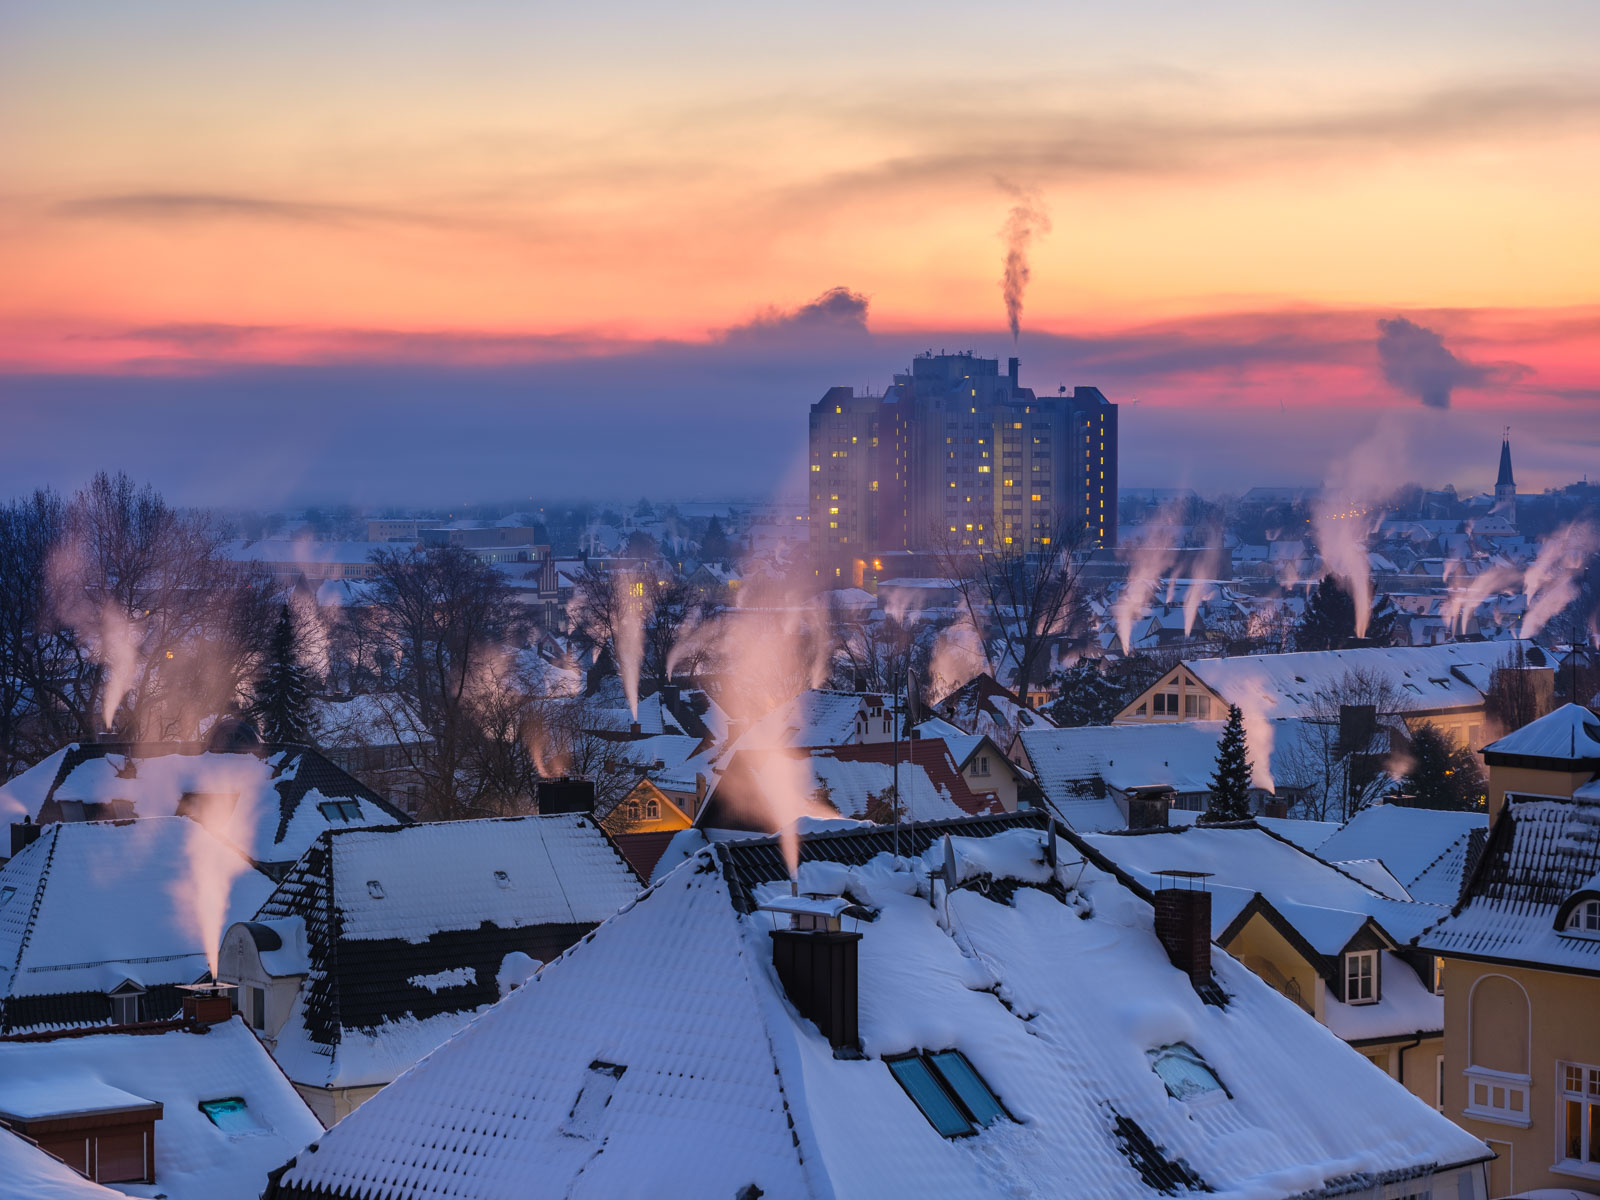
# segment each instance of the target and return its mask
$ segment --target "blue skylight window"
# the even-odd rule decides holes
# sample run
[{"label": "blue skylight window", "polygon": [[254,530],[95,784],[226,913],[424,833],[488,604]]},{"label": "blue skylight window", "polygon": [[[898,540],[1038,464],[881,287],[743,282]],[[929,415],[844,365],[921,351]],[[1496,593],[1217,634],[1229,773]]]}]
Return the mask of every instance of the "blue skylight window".
[{"label": "blue skylight window", "polygon": [[947,1050],[925,1054],[913,1054],[886,1060],[892,1074],[938,1132],[949,1138],[971,1135],[1007,1113],[988,1086],[959,1051]]},{"label": "blue skylight window", "polygon": [[249,1110],[243,1098],[234,1097],[199,1102],[199,1107],[213,1125],[225,1133],[233,1135],[261,1132],[262,1127]]},{"label": "blue skylight window", "polygon": [[1005,1114],[1003,1107],[971,1065],[959,1051],[950,1050],[929,1055],[930,1061],[966,1108],[977,1125],[986,1127]]},{"label": "blue skylight window", "polygon": [[603,1116],[627,1067],[597,1060],[590,1064],[585,1080],[562,1128],[562,1132],[569,1136],[591,1138],[598,1136]]},{"label": "blue skylight window", "polygon": [[1153,1069],[1163,1083],[1170,1096],[1181,1101],[1190,1102],[1214,1096],[1219,1097],[1228,1095],[1220,1080],[1200,1055],[1191,1046],[1180,1042],[1149,1051],[1148,1055]]}]

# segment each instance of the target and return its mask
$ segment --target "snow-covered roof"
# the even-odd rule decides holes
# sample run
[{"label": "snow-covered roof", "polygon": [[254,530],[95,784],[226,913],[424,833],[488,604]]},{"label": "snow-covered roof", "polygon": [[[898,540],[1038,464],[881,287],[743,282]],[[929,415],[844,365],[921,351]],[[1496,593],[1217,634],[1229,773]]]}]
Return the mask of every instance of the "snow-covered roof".
[{"label": "snow-covered roof", "polygon": [[[808,1197],[1067,1195],[1119,1200],[1174,1192],[1176,1178],[1228,1195],[1310,1195],[1362,1176],[1418,1174],[1487,1157],[1486,1147],[1378,1072],[1225,954],[1213,962],[1228,1007],[1208,1005],[1156,942],[1150,903],[1062,834],[1060,867],[1049,866],[1039,812],[946,826],[960,884],[951,894],[928,878],[946,855],[937,836],[906,830],[907,859],[894,859],[890,831],[844,832],[806,840],[798,881],[801,893],[848,896],[876,913],[858,924],[860,1058],[841,1057],[789,1001],[772,967],[773,915],[757,906],[790,886],[774,841],[730,843],[706,849],[327,1133],[284,1172],[280,1187],[288,1198],[399,1195],[467,1198],[654,1195]],[[905,1052],[959,1050],[1005,1111],[972,1137],[944,1138],[925,1117],[883,1060]],[[1189,1102],[1172,1099],[1149,1055],[1180,1042],[1205,1062],[1227,1091]]]},{"label": "snow-covered roof", "polygon": [[1458,908],[1422,936],[1421,945],[1443,954],[1457,953],[1483,959],[1545,966],[1600,975],[1600,938],[1556,930],[1557,919],[1564,904],[1577,893],[1591,889],[1600,870],[1600,803],[1581,798],[1569,800],[1527,797],[1509,793]]},{"label": "snow-covered roof", "polygon": [[883,709],[883,696],[865,696],[857,693],[810,689],[796,696],[757,721],[734,742],[732,750],[767,749],[781,747],[840,745],[852,741],[857,735],[858,718],[872,707]]},{"label": "snow-covered roof", "polygon": [[[239,1017],[201,1029],[175,1028],[160,1032],[109,1032],[38,1040],[0,1041],[0,1109],[10,1110],[15,1103],[73,1103],[73,1097],[113,1092],[163,1105],[154,1133],[154,1184],[116,1184],[116,1191],[92,1194],[167,1197],[171,1200],[206,1200],[257,1195],[266,1187],[268,1174],[321,1134],[321,1124]],[[215,1124],[199,1106],[207,1101],[241,1099],[245,1107],[223,1115],[227,1129]],[[17,1181],[7,1176],[3,1187],[7,1194],[33,1196],[53,1194],[11,1191]]]},{"label": "snow-covered roof", "polygon": [[[639,880],[593,818],[585,814],[562,814],[327,832],[261,907],[253,924],[271,927],[287,950],[289,937],[305,939],[306,976],[273,1053],[294,1081],[309,1086],[359,1086],[387,1083],[498,998],[497,974],[506,955],[520,952],[541,963],[555,956],[638,894]],[[244,925],[228,931],[225,949],[242,933],[259,947],[255,931]],[[295,917],[304,922],[304,933],[279,925]]]},{"label": "snow-covered roof", "polygon": [[769,799],[804,797],[852,819],[888,820],[887,806],[898,774],[901,819],[936,820],[991,812],[998,801],[972,791],[945,741],[934,739],[916,739],[893,743],[852,744],[788,749],[738,750],[727,761],[726,766],[696,823],[704,827],[774,832],[783,810]]},{"label": "snow-covered roof", "polygon": [[149,992],[146,1017],[164,1020],[180,1007],[171,987],[203,978],[226,922],[250,916],[272,891],[272,882],[235,850],[189,818],[167,817],[125,822],[75,822],[49,825],[0,871],[0,1024],[7,1030],[106,1023],[111,1015],[106,993],[128,980]]},{"label": "snow-covered roof", "polygon": [[[1295,905],[1304,910],[1326,910],[1372,918],[1397,941],[1405,942],[1442,914],[1440,907],[1391,899],[1341,868],[1251,823],[1220,826],[1194,825],[1150,831],[1092,834],[1086,839],[1112,860],[1152,886],[1159,886],[1159,871],[1178,869],[1210,873],[1208,884],[1217,894],[1213,902],[1213,928],[1218,934],[1229,925],[1252,893],[1259,893],[1286,916]],[[1315,936],[1316,931],[1302,930],[1323,955],[1342,949],[1331,940],[1345,917],[1325,921],[1317,928],[1328,933],[1328,941]]]},{"label": "snow-covered roof", "polygon": [[1259,816],[1255,818],[1257,824],[1309,852],[1320,852],[1319,847],[1335,832],[1342,827],[1336,822],[1319,821]]},{"label": "snow-covered roof", "polygon": [[268,743],[256,751],[212,751],[204,744],[163,744],[84,743],[71,745],[8,783],[3,792],[24,804],[35,822],[116,816],[159,817],[190,813],[257,863],[286,866],[298,859],[320,832],[331,827],[388,824],[410,820],[372,790],[308,747]]},{"label": "snow-covered roof", "polygon": [[1378,859],[1408,888],[1416,880],[1473,829],[1487,829],[1487,817],[1480,813],[1442,811],[1377,804],[1361,811],[1317,848],[1318,856],[1328,860]]},{"label": "snow-covered roof", "polygon": [[1553,763],[1600,762],[1600,716],[1577,704],[1567,703],[1483,748],[1484,755],[1549,760]]},{"label": "snow-covered roof", "polygon": [[369,562],[372,554],[379,551],[392,552],[396,546],[388,542],[356,541],[316,541],[305,539],[265,539],[251,542],[235,541],[223,543],[221,550],[222,556],[236,562],[254,562],[274,565],[287,564],[305,565],[318,564],[361,564]]},{"label": "snow-covered roof", "polygon": [[58,1158],[0,1125],[0,1177],[14,1196],[35,1200],[116,1200],[126,1194],[89,1181]]},{"label": "snow-covered roof", "polygon": [[1334,689],[1346,672],[1359,669],[1385,677],[1393,685],[1401,712],[1479,708],[1490,672],[1504,659],[1512,643],[1496,642],[1480,643],[1456,642],[1438,646],[1367,648],[1331,651],[1257,655],[1185,661],[1185,668],[1226,702],[1275,718],[1310,716],[1317,692]]}]

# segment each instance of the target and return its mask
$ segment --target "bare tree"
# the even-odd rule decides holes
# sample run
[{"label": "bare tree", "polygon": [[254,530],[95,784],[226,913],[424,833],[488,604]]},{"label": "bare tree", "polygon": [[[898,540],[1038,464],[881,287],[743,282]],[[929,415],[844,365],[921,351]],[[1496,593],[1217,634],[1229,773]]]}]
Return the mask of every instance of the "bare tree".
[{"label": "bare tree", "polygon": [[1345,821],[1383,797],[1394,785],[1388,769],[1392,752],[1386,739],[1402,728],[1400,691],[1383,673],[1364,668],[1352,668],[1312,693],[1297,731],[1299,736],[1276,756],[1284,782],[1303,790],[1302,804],[1309,819]]},{"label": "bare tree", "polygon": [[502,648],[518,632],[519,614],[510,593],[494,569],[460,547],[376,551],[372,559],[377,568],[375,595],[381,614],[381,635],[399,669],[399,689],[430,738],[407,747],[422,788],[419,812],[430,819],[452,819],[487,814],[499,800],[479,765],[486,712],[494,712],[494,690],[503,683]]},{"label": "bare tree", "polygon": [[1050,649],[1055,642],[1081,640],[1089,634],[1089,613],[1079,582],[1087,556],[1084,550],[1084,527],[1066,519],[1031,547],[1023,542],[971,548],[946,540],[939,554],[940,569],[956,584],[962,609],[987,648],[993,646],[991,673],[997,659],[1015,667],[1015,688],[1022,694],[1029,683],[1042,682],[1050,666]]},{"label": "bare tree", "polygon": [[1501,735],[1520,729],[1542,715],[1542,705],[1523,642],[1513,644],[1492,673],[1488,690],[1485,694],[1485,718]]}]

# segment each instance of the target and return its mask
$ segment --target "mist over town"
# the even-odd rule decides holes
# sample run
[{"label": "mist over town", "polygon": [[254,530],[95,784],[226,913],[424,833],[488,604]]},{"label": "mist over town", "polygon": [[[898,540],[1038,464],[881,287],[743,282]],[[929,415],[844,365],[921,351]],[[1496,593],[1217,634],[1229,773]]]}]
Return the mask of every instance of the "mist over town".
[{"label": "mist over town", "polygon": [[1600,11],[1573,0],[1518,5],[1086,6],[534,9],[495,3],[230,9],[170,0],[134,8],[13,8],[0,25],[0,873],[0,1199],[521,1200],[534,1197],[1237,1197],[1241,1200],[1600,1200],[1600,242],[1594,238]]}]

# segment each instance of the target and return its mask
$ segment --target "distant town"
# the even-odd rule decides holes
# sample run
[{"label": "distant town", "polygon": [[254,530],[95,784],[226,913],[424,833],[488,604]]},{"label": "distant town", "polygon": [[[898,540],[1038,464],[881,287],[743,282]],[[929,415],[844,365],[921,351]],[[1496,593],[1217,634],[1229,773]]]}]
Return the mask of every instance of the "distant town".
[{"label": "distant town", "polygon": [[1392,479],[1362,489],[1246,487],[1231,495],[1119,487],[1118,403],[1093,385],[1030,388],[1020,361],[928,352],[877,395],[826,385],[793,430],[808,439],[809,495],[791,502],[536,501],[433,510],[194,511],[121,473],[11,499],[0,514],[0,804],[10,830],[0,888],[0,1154],[15,1196],[352,1197],[981,1195],[1383,1197],[1575,1196],[1600,1167],[1600,487],[1518,492],[1513,436],[1482,448],[1498,482],[1484,495]]}]

